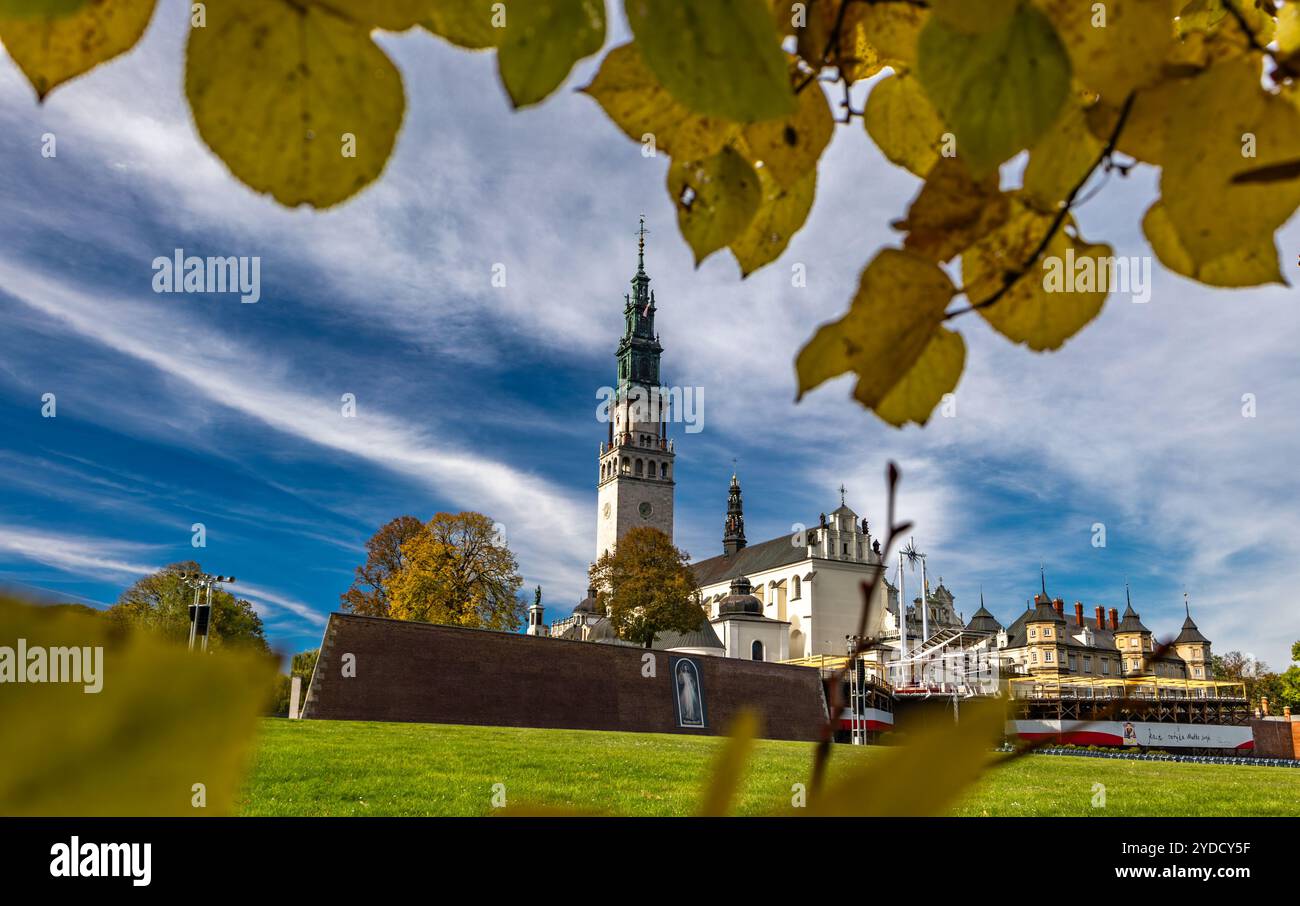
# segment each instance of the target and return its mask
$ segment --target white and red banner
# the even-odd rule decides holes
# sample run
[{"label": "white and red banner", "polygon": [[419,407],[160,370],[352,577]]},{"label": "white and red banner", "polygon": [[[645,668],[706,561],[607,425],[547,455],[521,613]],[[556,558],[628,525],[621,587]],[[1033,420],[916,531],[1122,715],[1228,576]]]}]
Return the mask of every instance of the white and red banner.
[{"label": "white and red banner", "polygon": [[[865,729],[869,731],[888,731],[893,729],[894,714],[875,708],[868,707],[863,710],[862,715],[865,719]],[[847,730],[851,728],[851,712],[848,708],[841,712],[840,719],[841,729]]]},{"label": "white and red banner", "polygon": [[1204,725],[1127,721],[1017,720],[1008,722],[1007,731],[1025,739],[1057,738],[1062,744],[1105,746],[1136,746],[1156,748],[1207,748],[1249,750],[1255,746],[1250,726]]}]

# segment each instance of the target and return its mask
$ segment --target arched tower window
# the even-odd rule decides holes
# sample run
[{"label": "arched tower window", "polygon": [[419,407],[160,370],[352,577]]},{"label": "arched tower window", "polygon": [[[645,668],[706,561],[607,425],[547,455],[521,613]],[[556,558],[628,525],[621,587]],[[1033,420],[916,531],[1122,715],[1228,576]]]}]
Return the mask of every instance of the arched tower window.
[{"label": "arched tower window", "polygon": [[639,477],[639,476],[643,476],[644,468],[643,460],[639,458],[635,460],[635,467],[634,474]]},{"label": "arched tower window", "polygon": [[660,464],[660,477],[663,479],[667,479],[668,475],[668,466],[666,462]]},{"label": "arched tower window", "polygon": [[762,642],[758,640],[754,640],[751,646],[751,659],[755,661],[764,661],[764,647]]},{"label": "arched tower window", "polygon": [[801,578],[797,575],[792,578],[791,588],[792,586],[792,600],[801,598]]}]

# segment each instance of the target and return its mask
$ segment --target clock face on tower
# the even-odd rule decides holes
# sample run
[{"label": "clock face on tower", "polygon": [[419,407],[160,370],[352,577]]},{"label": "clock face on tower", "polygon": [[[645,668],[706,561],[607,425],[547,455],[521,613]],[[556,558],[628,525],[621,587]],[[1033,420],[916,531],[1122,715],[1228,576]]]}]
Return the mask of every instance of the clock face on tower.
[{"label": "clock face on tower", "polygon": [[639,504],[638,510],[642,518],[648,519],[651,515],[653,510],[652,506],[650,502],[643,502]]}]

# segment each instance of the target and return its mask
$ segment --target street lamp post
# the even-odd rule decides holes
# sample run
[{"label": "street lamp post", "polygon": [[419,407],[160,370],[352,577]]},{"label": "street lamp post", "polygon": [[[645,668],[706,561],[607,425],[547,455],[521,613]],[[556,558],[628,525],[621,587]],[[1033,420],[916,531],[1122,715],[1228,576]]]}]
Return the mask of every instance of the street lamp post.
[{"label": "street lamp post", "polygon": [[180,577],[187,586],[194,589],[194,602],[189,609],[190,622],[189,651],[194,649],[196,639],[201,639],[201,651],[206,652],[210,630],[212,606],[212,590],[214,585],[232,584],[237,580],[232,576],[212,575],[200,572],[181,572]]}]

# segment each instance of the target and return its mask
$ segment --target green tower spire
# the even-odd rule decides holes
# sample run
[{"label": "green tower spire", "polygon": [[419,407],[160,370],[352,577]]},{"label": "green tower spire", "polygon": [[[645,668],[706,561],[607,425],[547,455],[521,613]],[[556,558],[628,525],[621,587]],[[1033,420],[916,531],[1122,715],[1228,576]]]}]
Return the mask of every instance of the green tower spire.
[{"label": "green tower spire", "polygon": [[660,381],[659,368],[662,349],[654,329],[655,295],[649,288],[650,280],[644,269],[645,221],[642,215],[638,232],[638,266],[631,283],[633,291],[625,296],[625,332],[617,349],[618,369],[618,386],[621,393],[630,385],[658,386]]}]

